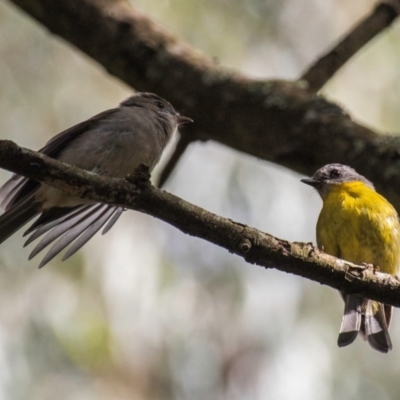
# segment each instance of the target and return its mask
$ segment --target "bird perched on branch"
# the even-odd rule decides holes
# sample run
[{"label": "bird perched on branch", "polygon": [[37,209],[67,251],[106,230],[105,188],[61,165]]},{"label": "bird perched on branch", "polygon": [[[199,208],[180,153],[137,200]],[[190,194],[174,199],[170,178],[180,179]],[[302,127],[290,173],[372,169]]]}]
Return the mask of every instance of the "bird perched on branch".
[{"label": "bird perched on branch", "polygon": [[[178,126],[192,120],[178,114],[169,102],[152,93],[137,93],[124,101],[117,107],[103,112],[60,133],[51,139],[39,152],[58,160],[95,173],[106,174],[111,177],[122,178],[131,173],[141,164],[146,165],[151,171],[159,160],[164,149]],[[1,207],[6,211],[0,216],[0,244],[39,213],[39,217],[24,234],[31,234],[25,246],[46,233],[31,253],[29,260],[51,243],[55,242],[38,267],[43,266],[68,245],[74,242],[64,256],[63,260],[71,256],[107,223],[103,231],[103,235],[113,226],[124,210],[119,207],[99,203],[70,196],[60,190],[19,175],[15,175],[0,188]]]},{"label": "bird perched on branch", "polygon": [[[302,182],[314,187],[320,195],[323,201],[323,207],[319,216],[316,230],[318,246],[329,254],[357,264],[372,264],[382,272],[393,275],[397,275],[400,259],[400,226],[397,213],[393,206],[383,197],[375,191],[373,184],[350,167],[339,164],[329,164],[316,171],[311,179],[302,179]],[[340,347],[349,345],[353,342],[359,333],[374,349],[385,353],[392,349],[392,345],[388,330],[392,315],[392,307],[387,305],[358,296],[341,293],[345,303],[344,315],[342,321],[338,341]]]}]

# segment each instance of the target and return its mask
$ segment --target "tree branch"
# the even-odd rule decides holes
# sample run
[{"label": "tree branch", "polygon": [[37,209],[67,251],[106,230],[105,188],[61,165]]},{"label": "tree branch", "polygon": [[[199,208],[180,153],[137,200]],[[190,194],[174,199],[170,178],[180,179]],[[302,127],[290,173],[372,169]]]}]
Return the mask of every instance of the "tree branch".
[{"label": "tree branch", "polygon": [[302,75],[301,79],[307,82],[309,90],[313,92],[320,90],[325,83],[357,52],[367,43],[391,24],[400,14],[400,0],[392,0],[379,2],[372,12],[362,20],[342,39],[338,43],[335,47],[319,59]]},{"label": "tree branch", "polygon": [[298,275],[349,293],[354,293],[395,306],[400,308],[400,280],[396,277],[376,272],[371,268],[355,265],[325,254],[309,243],[293,243],[279,239],[258,230],[211,213],[151,185],[149,181],[143,182],[141,174],[134,174],[126,179],[112,179],[92,173],[67,165],[36,152],[21,148],[11,141],[0,140],[0,167],[35,180],[48,184],[63,190],[71,195],[116,205],[140,211],[160,219],[179,229],[184,233],[201,238],[226,249],[250,263]]},{"label": "tree branch", "polygon": [[311,174],[322,165],[333,161],[351,165],[372,180],[391,202],[400,210],[400,195],[396,188],[400,187],[400,139],[391,135],[380,135],[356,123],[337,106],[307,91],[301,82],[270,81],[266,82],[253,81],[242,75],[216,65],[209,59],[169,34],[128,4],[109,0],[10,0],[22,8],[54,33],[69,41],[104,66],[108,71],[136,89],[153,91],[169,99],[180,110],[195,120],[196,137],[215,140],[232,148],[287,167],[306,174]]},{"label": "tree branch", "polygon": [[[355,26],[335,47],[310,66],[300,79],[306,82],[308,86],[308,90],[312,92],[318,92],[333,75],[355,54],[367,43],[391,24],[398,16],[400,12],[400,0],[384,0],[377,4],[372,12]],[[169,177],[191,142],[196,140],[196,136],[192,135],[189,140],[187,135],[180,137],[176,148],[170,159],[161,174],[158,186],[162,187]]]}]

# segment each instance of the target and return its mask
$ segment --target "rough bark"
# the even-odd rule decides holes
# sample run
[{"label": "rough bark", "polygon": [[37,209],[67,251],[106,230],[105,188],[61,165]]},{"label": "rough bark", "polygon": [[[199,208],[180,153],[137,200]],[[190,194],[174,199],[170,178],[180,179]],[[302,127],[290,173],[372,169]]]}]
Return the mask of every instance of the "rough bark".
[{"label": "rough bark", "polygon": [[[153,91],[169,99],[175,106],[196,121],[188,131],[198,138],[215,140],[232,148],[279,164],[308,175],[324,164],[334,162],[349,164],[368,177],[396,207],[400,210],[400,193],[397,189],[400,185],[400,140],[397,136],[384,134],[380,135],[353,121],[342,109],[309,91],[304,81],[295,82],[273,81],[253,81],[241,74],[214,64],[210,59],[196,51],[155,24],[130,5],[122,1],[86,0],[11,0],[54,33],[70,42],[97,61],[108,71],[136,89]],[[392,13],[398,15],[399,0],[385,1]]]},{"label": "rough bark", "polygon": [[11,141],[0,140],[0,167],[59,188],[72,195],[121,206],[151,215],[168,223],[187,234],[204,239],[241,257],[249,263],[255,264],[268,268],[273,268],[310,279],[348,293],[354,293],[395,306],[400,308],[400,280],[396,277],[377,272],[365,266],[357,266],[324,253],[309,243],[293,243],[279,239],[258,230],[212,213],[151,185],[145,171],[137,171],[125,179],[112,179],[85,171],[62,163],[36,152],[21,148]]}]

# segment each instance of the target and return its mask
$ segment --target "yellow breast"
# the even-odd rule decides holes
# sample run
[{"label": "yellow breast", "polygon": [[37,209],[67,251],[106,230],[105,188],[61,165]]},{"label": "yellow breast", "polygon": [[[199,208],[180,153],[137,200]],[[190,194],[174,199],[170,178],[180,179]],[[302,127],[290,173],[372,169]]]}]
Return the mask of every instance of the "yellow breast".
[{"label": "yellow breast", "polygon": [[317,242],[319,247],[323,247],[324,251],[330,254],[358,264],[363,263],[370,263],[379,267],[381,271],[395,275],[398,270],[400,259],[400,227],[397,212],[387,200],[362,182],[356,181],[333,185],[323,199],[323,206],[317,224]]}]

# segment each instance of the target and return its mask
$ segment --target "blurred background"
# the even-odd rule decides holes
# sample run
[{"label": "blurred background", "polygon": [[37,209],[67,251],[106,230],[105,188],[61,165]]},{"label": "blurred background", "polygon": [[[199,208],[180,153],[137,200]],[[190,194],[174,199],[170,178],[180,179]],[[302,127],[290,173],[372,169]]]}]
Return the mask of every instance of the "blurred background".
[{"label": "blurred background", "polygon": [[[197,399],[236,400],[274,400],[393,399],[399,397],[400,314],[396,311],[391,331],[395,350],[385,356],[373,350],[359,338],[351,347],[340,349],[335,345],[344,307],[338,292],[304,279],[246,264],[243,260],[201,240],[189,237],[156,219],[129,210],[107,236],[98,235],[76,255],[62,264],[59,257],[40,271],[37,267],[40,256],[28,262],[29,249],[22,249],[22,234],[13,236],[0,247],[0,399],[119,400]],[[225,65],[257,78],[296,79],[307,66],[374,6],[373,0],[245,0],[131,0],[133,4],[169,30]],[[122,101],[132,90],[105,72],[98,64],[43,28],[5,0],[0,1],[0,138],[13,140],[24,147],[39,149],[54,134]],[[314,226],[322,203],[316,194],[299,182],[300,175],[214,143],[191,145],[165,189],[206,209],[288,240],[315,242]],[[357,54],[323,90],[325,96],[343,106],[357,120],[382,132],[400,130],[400,21]],[[11,175],[0,170],[1,184]]]}]

